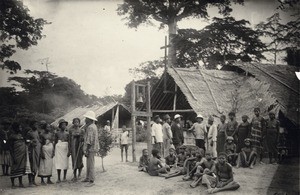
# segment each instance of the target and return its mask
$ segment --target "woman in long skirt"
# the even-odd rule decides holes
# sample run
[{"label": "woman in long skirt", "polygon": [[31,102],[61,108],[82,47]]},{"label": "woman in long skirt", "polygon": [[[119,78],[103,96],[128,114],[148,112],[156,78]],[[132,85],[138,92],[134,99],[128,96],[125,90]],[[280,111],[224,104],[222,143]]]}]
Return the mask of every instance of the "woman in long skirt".
[{"label": "woman in long skirt", "polygon": [[217,152],[218,154],[225,151],[224,148],[225,143],[226,139],[225,130],[226,132],[227,126],[227,125],[225,121],[226,121],[226,117],[225,115],[221,115],[220,119],[221,123],[219,124],[218,125],[217,130],[218,128],[217,141]]},{"label": "woman in long skirt", "polygon": [[[271,111],[270,113],[269,111],[269,118],[266,122],[266,131],[265,142],[266,150],[269,154],[269,163],[277,164],[277,152],[278,154],[277,147],[277,143],[279,131],[279,125],[280,127],[279,121],[275,119],[275,113]],[[274,157],[275,161],[273,163],[273,159]]]},{"label": "woman in long skirt", "polygon": [[19,187],[24,187],[23,183],[22,182],[22,176],[24,176],[26,171],[26,162],[28,166],[29,161],[27,161],[27,147],[25,143],[25,140],[21,133],[22,132],[22,128],[19,123],[13,123],[12,127],[13,131],[13,132],[10,136],[8,142],[9,142],[9,146],[12,159],[11,174],[10,173],[11,178],[12,188],[15,188],[15,178],[18,178],[19,182]]},{"label": "woman in long skirt", "polygon": [[39,134],[38,130],[38,123],[37,121],[33,121],[31,125],[31,130],[28,131],[26,138],[29,142],[28,149],[29,153],[29,157],[31,169],[32,174],[28,174],[29,184],[29,186],[33,186],[33,185],[37,186],[37,185],[35,181],[35,177],[38,171],[39,167],[40,156],[41,146]]},{"label": "woman in long skirt", "polygon": [[263,133],[265,126],[265,122],[264,118],[260,116],[260,108],[256,107],[258,108],[254,108],[254,113],[256,115],[252,118],[251,125],[251,142],[256,150],[257,155],[259,155],[261,165],[262,164],[264,163],[262,161],[263,157],[263,144],[262,146],[263,140]]},{"label": "woman in long skirt", "polygon": [[42,125],[43,133],[40,135],[42,143],[41,158],[39,168],[39,172],[38,176],[41,177],[41,183],[42,185],[46,185],[44,178],[47,178],[47,184],[53,184],[53,183],[50,178],[52,177],[53,157],[54,154],[53,139],[54,138],[52,133],[50,132],[51,128],[49,124],[44,124]]},{"label": "woman in long skirt", "polygon": [[57,170],[58,178],[57,183],[60,183],[61,181],[61,170],[65,171],[64,172],[63,179],[64,183],[66,181],[67,169],[68,169],[70,152],[69,151],[69,134],[66,130],[68,123],[63,119],[59,121],[59,128],[58,132],[55,135],[55,166]]},{"label": "woman in long skirt", "polygon": [[2,166],[2,171],[3,175],[8,176],[9,174],[9,168],[11,165],[11,159],[8,142],[9,134],[10,136],[9,127],[10,123],[7,121],[3,121],[2,123],[3,127],[4,128],[0,129],[0,163]]},{"label": "woman in long skirt", "polygon": [[[72,180],[75,181],[80,177],[83,166],[83,149],[84,133],[84,129],[82,128],[80,128],[80,119],[78,118],[74,118],[73,121],[73,125],[69,130],[70,142],[69,142],[72,161],[72,165],[73,169],[74,177]],[[78,178],[77,175],[77,169],[78,171]]]},{"label": "woman in long skirt", "polygon": [[238,127],[237,135],[238,137],[237,151],[238,153],[242,151],[240,150],[245,147],[245,143],[244,140],[250,136],[251,126],[249,122],[248,121],[248,117],[249,116],[245,115],[243,116],[242,117],[242,122]]}]

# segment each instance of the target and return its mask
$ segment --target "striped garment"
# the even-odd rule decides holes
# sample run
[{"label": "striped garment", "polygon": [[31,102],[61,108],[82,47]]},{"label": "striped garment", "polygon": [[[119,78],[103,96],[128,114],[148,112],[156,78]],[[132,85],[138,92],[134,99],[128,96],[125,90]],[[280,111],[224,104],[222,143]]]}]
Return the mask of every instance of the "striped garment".
[{"label": "striped garment", "polygon": [[263,148],[262,143],[263,130],[265,122],[264,121],[263,117],[259,116],[258,117],[254,116],[251,123],[252,126],[251,131],[251,142],[253,147],[256,148],[257,152],[259,153],[261,152]]}]

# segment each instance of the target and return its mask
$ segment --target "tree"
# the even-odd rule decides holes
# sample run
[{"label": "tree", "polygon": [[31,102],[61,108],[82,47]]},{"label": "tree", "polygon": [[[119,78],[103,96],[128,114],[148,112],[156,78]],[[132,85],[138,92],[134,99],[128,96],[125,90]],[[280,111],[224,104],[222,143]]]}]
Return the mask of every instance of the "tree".
[{"label": "tree", "polygon": [[51,114],[55,109],[57,113],[61,113],[57,108],[64,112],[77,106],[83,106],[88,105],[94,103],[95,99],[93,99],[88,95],[84,93],[79,85],[72,80],[65,77],[59,77],[53,74],[46,71],[39,71],[25,70],[24,73],[30,76],[15,76],[9,78],[9,82],[14,82],[13,85],[20,87],[24,90],[18,93],[22,97],[23,101],[22,105],[23,105],[28,109],[38,113]]},{"label": "tree", "polygon": [[265,46],[259,38],[259,34],[251,28],[249,26],[249,22],[245,20],[236,20],[232,17],[218,18],[214,17],[211,24],[208,25],[201,30],[187,29],[182,29],[178,31],[178,35],[175,40],[178,50],[177,56],[178,62],[178,66],[184,67],[189,66],[199,66],[199,60],[203,63],[206,68],[214,69],[218,65],[225,65],[237,61],[249,62],[264,59],[262,52]]},{"label": "tree", "polygon": [[99,148],[100,146],[99,154],[101,158],[103,172],[105,172],[106,171],[104,167],[104,158],[105,158],[112,147],[113,140],[112,135],[111,133],[104,129],[101,129],[99,137]]},{"label": "tree", "polygon": [[163,61],[159,60],[153,60],[155,61],[150,61],[144,62],[139,65],[140,66],[132,69],[129,69],[129,71],[133,76],[134,78],[139,79],[144,79],[149,78],[160,77],[160,76],[163,71],[164,65]]},{"label": "tree", "polygon": [[[169,40],[168,61],[168,66],[176,64],[176,50],[175,46],[173,42],[173,38],[176,34],[177,23],[183,19],[188,18],[208,18],[208,7],[213,6],[218,8],[220,14],[227,15],[233,10],[230,8],[231,4],[231,0],[180,0],[182,1],[174,0],[162,0],[158,1],[150,0],[124,0],[124,3],[119,6],[117,10],[119,15],[125,16],[125,19],[128,21],[127,24],[130,27],[136,28],[140,25],[145,23],[148,24],[154,24],[151,22],[156,21],[160,23],[160,28],[163,28],[166,24],[168,27]],[[243,3],[243,0],[237,0],[233,2],[239,3]]]},{"label": "tree", "polygon": [[284,24],[280,23],[281,19],[279,13],[275,13],[275,14],[268,18],[267,18],[266,22],[262,22],[256,25],[256,28],[261,35],[269,39],[269,43],[266,43],[267,49],[264,51],[269,52],[274,56],[273,58],[273,62],[276,66],[277,62],[278,54],[286,49],[286,41],[287,41],[285,37],[286,35],[286,27]]},{"label": "tree", "polygon": [[35,19],[29,15],[29,9],[24,6],[22,0],[1,0],[0,3],[0,40],[0,67],[3,69],[8,69],[11,74],[15,73],[19,70],[21,70],[21,65],[17,62],[8,59],[16,52],[16,48],[25,49],[25,50],[34,45],[37,45],[38,41],[43,37],[42,32],[44,25],[48,23],[43,19],[39,18]]}]

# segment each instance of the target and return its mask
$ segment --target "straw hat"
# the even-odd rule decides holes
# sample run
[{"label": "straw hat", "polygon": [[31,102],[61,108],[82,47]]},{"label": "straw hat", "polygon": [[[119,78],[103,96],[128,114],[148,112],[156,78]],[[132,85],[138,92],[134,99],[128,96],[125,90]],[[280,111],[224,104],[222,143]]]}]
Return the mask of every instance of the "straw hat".
[{"label": "straw hat", "polygon": [[85,117],[95,121],[97,121],[96,117],[95,112],[91,111],[89,111],[83,116]]},{"label": "straw hat", "polygon": [[176,118],[181,118],[182,116],[178,114],[177,113],[174,117],[174,120],[178,119]]},{"label": "straw hat", "polygon": [[200,114],[199,114],[195,117],[198,118],[202,118],[203,120],[203,116]]}]

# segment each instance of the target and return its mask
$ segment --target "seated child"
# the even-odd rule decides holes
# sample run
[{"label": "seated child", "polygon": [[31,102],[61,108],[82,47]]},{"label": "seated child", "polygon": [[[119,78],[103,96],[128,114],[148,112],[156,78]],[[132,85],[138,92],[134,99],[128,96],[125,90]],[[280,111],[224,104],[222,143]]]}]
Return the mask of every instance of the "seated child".
[{"label": "seated child", "polygon": [[183,165],[185,161],[187,158],[187,156],[184,149],[180,148],[179,150],[179,154],[177,156],[178,161],[177,164],[179,167],[183,167]]},{"label": "seated child", "polygon": [[147,149],[143,149],[142,152],[142,156],[141,156],[139,161],[138,170],[141,171],[148,172],[148,167],[150,159],[148,154],[148,150]]},{"label": "seated child", "polygon": [[255,151],[252,147],[251,144],[251,140],[248,138],[244,139],[245,147],[241,149],[241,152],[240,152],[238,157],[237,168],[242,167],[250,167],[250,169],[252,169],[254,164],[255,164],[257,155]]},{"label": "seated child", "polygon": [[169,154],[166,158],[165,156],[165,161],[166,163],[170,168],[178,166],[177,165],[177,158],[175,154],[175,149],[171,148],[169,150]]},{"label": "seated child", "polygon": [[[184,180],[188,180],[190,176],[189,175],[190,171],[193,170],[193,169],[196,164],[197,160],[199,160],[200,161],[202,157],[200,153],[201,152],[195,152],[195,153],[190,156],[192,157],[188,157],[184,162],[182,167],[178,167],[178,171],[177,171],[174,173],[169,174],[164,178],[167,179],[173,177],[174,177],[178,176],[187,174],[186,175],[184,178]],[[201,157],[201,158],[199,157],[200,155]],[[198,155],[198,159],[197,157]]]},{"label": "seated child", "polygon": [[233,166],[237,165],[236,164],[237,157],[236,148],[236,144],[234,142],[234,138],[230,136],[228,136],[226,140],[226,142],[224,146],[225,151],[227,155],[228,160],[227,158],[228,163],[232,165]]},{"label": "seated child", "polygon": [[227,157],[226,153],[221,152],[218,157],[218,161],[215,165],[215,171],[216,177],[206,174],[205,173],[202,177],[202,184],[207,186],[208,190],[207,191],[209,194],[227,190],[235,190],[239,188],[241,186],[236,182],[234,181],[233,177],[232,166],[228,163],[226,161]]},{"label": "seated child", "polygon": [[202,179],[202,176],[205,174],[213,176],[214,175],[215,165],[215,161],[212,160],[212,154],[208,152],[207,152],[203,162],[199,165],[198,166],[195,174],[195,178],[194,180],[190,185],[190,187],[194,188],[199,184]]},{"label": "seated child", "polygon": [[151,176],[161,176],[161,174],[166,173],[167,173],[167,169],[169,168],[167,165],[165,166],[164,167],[160,159],[159,155],[159,151],[157,149],[153,149],[152,152],[152,157],[150,159],[148,167],[148,174]]}]

